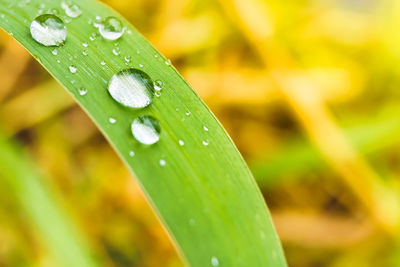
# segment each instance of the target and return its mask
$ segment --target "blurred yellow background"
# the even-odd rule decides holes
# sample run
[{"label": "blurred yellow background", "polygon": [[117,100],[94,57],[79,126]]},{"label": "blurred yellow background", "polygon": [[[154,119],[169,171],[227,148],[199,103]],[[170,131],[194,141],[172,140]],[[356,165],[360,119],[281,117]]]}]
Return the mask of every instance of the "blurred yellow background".
[{"label": "blurred yellow background", "polygon": [[[171,61],[220,120],[246,159],[260,186],[270,209],[290,266],[399,266],[400,179],[400,34],[400,0],[134,0],[105,1],[121,13]],[[46,182],[61,196],[71,213],[88,237],[98,260],[106,266],[183,266],[173,246],[136,183],[113,151],[90,120],[71,98],[22,47],[1,31],[0,38],[0,123],[9,135],[17,137],[29,151],[45,176],[54,178]],[[0,181],[0,266],[53,266],[44,247],[10,192]]]}]

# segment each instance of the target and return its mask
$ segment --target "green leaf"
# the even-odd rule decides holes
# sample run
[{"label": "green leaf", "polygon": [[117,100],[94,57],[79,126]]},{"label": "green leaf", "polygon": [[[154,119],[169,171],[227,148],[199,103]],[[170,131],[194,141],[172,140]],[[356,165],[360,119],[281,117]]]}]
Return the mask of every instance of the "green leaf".
[{"label": "green leaf", "polygon": [[[68,18],[60,7],[61,0],[50,0],[44,1],[32,0],[26,5],[24,1],[0,0],[0,25],[16,39],[74,96],[77,101],[92,118],[121,157],[136,176],[151,203],[173,239],[187,264],[193,266],[286,266],[281,246],[262,196],[247,166],[229,137],[219,123],[201,100],[164,57],[143,38],[127,21],[109,8],[93,0],[83,0],[78,2],[82,13],[78,18]],[[132,66],[143,71],[154,81],[159,79],[164,85],[161,96],[155,97],[153,103],[146,108],[136,110],[123,107],[112,99],[107,89],[108,82],[115,73]],[[65,21],[70,20],[67,24],[68,34],[65,44],[57,48],[57,56],[52,54],[54,48],[41,45],[32,39],[29,28],[32,21],[39,13],[40,8],[45,13],[57,10],[60,17]],[[150,146],[144,146],[134,139],[130,130],[132,121],[140,115],[150,115],[158,119],[162,128],[159,142]],[[117,41],[109,41],[102,38],[91,22],[96,21],[96,16],[103,18],[114,16],[120,18],[126,27],[126,31],[122,38]],[[82,97],[79,93],[80,88],[86,88],[88,93]],[[69,68],[73,64],[77,69],[76,73],[71,73]],[[94,32],[98,35],[94,41],[89,40]],[[119,47],[120,54],[112,52]],[[131,57],[131,61],[127,62],[124,57]],[[114,118],[116,122],[110,123],[109,118]],[[83,47],[83,43],[88,43],[88,48]],[[130,156],[130,151],[134,151],[135,156]],[[164,160],[166,165],[160,164],[160,160]],[[87,55],[82,54],[87,48]],[[179,140],[183,141],[184,145],[179,144]]]}]

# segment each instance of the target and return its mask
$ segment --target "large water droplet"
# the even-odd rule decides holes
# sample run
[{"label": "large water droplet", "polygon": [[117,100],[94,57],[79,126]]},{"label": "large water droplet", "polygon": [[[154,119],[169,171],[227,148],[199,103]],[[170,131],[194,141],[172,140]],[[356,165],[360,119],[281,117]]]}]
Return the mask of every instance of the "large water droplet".
[{"label": "large water droplet", "polygon": [[62,10],[63,8],[66,14],[66,15],[72,18],[74,18],[79,17],[82,13],[78,5],[65,2],[62,2],[61,4]]},{"label": "large water droplet", "polygon": [[145,116],[138,117],[138,118],[134,120],[131,126],[132,133],[136,140],[143,144],[150,145],[151,145],[158,142],[160,137],[161,127],[159,121],[155,118],[154,117],[145,115]]},{"label": "large water droplet", "polygon": [[143,108],[147,106],[151,103],[153,96],[153,84],[149,76],[141,70],[132,68],[121,71],[113,76],[110,80],[108,90],[111,95],[116,101],[125,106],[133,108]]},{"label": "large water droplet", "polygon": [[125,30],[125,28],[123,24],[118,18],[114,17],[107,17],[102,24],[99,25],[99,31],[102,37],[108,40],[116,40],[120,38],[123,34]]},{"label": "large water droplet", "polygon": [[63,44],[66,40],[67,34],[67,30],[63,21],[58,17],[54,15],[50,14],[45,14],[37,17],[33,20],[30,27],[30,31],[32,36],[34,40],[41,44],[45,46],[59,46]]}]

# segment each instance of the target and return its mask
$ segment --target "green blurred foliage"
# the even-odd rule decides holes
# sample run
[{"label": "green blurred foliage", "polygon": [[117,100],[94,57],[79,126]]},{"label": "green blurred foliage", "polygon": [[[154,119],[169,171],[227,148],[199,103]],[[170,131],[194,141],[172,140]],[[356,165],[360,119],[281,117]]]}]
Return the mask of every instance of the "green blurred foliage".
[{"label": "green blurred foliage", "polygon": [[[388,233],[377,221],[337,168],[342,162],[332,162],[323,152],[323,147],[306,133],[318,126],[318,122],[303,117],[302,111],[292,107],[269,74],[277,71],[305,79],[311,86],[302,88],[303,95],[311,95],[323,103],[332,115],[332,122],[348,141],[349,145],[376,175],[375,179],[389,190],[397,192],[400,172],[400,107],[399,29],[400,3],[396,0],[261,0],[211,1],[189,0],[104,0],[127,18],[163,53],[167,56],[214,112],[228,131],[252,169],[270,208],[290,266],[396,266],[399,239],[397,231]],[[172,244],[134,180],[90,120],[71,99],[27,53],[4,33],[0,32],[0,123],[8,134],[22,142],[44,175],[55,179],[45,181],[61,196],[73,217],[86,235],[97,258],[106,266],[183,266]],[[52,266],[45,248],[7,186],[0,181],[0,266]],[[359,166],[350,165],[349,172],[355,174],[351,179],[363,182],[364,177],[357,175]],[[267,60],[261,58],[257,46],[261,41]],[[346,157],[339,149],[334,152],[337,159]],[[328,135],[319,137],[330,143],[332,137]],[[394,200],[387,199],[387,206],[392,206]],[[256,16],[265,9],[261,20]],[[243,26],[246,19],[254,24]],[[384,193],[376,192],[385,202]],[[256,39],[257,32],[266,39]]]}]

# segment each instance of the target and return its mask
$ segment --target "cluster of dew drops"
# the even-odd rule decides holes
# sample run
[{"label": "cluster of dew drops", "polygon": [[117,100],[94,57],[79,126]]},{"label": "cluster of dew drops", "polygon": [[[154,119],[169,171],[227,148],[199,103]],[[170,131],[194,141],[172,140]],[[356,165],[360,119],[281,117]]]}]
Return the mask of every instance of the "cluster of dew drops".
[{"label": "cluster of dew drops", "polygon": [[[159,97],[163,88],[163,83],[159,80],[153,81],[146,73],[141,70],[133,68],[128,68],[119,71],[112,76],[108,84],[108,92],[115,101],[128,108],[137,109],[145,108],[151,104],[154,96]],[[58,17],[56,11],[49,14],[44,14],[40,11],[40,15],[35,18],[31,23],[30,28],[30,32],[33,39],[42,45],[49,47],[58,47],[65,44],[67,37],[67,28],[63,20]],[[160,140],[161,127],[159,121],[151,115],[143,115],[134,119],[131,125],[131,131],[134,138],[143,145],[152,145],[156,143]],[[100,35],[105,39],[111,41],[115,41],[121,38],[125,32],[125,28],[122,22],[116,17],[108,17],[104,19],[96,15],[93,25],[97,28]],[[67,2],[62,2],[61,6],[68,18],[67,24],[72,19],[80,16],[82,12],[78,5]],[[211,266],[216,267],[220,265],[218,258],[214,256],[210,260]],[[79,88],[79,95],[83,96],[87,94],[86,88]],[[73,74],[77,72],[77,67],[71,65],[68,70]],[[118,123],[115,118],[110,117],[107,121],[111,124]],[[159,159],[159,165],[164,167],[167,162],[163,159]],[[201,141],[204,146],[209,146],[209,139]],[[119,50],[117,46],[112,53],[119,56]],[[127,56],[124,58],[127,64],[131,61],[131,57]],[[185,142],[182,140],[178,140],[179,146],[184,146]],[[96,38],[96,34],[92,34],[89,39],[92,41]],[[58,53],[56,49],[52,49],[51,53],[56,56]],[[130,151],[128,156],[132,157],[136,154],[134,151]],[[88,48],[88,43],[82,43],[83,48]],[[203,130],[208,132],[208,128],[203,125]],[[87,56],[87,50],[83,50],[83,55]],[[194,219],[190,219],[190,224],[194,225]],[[106,64],[103,60],[100,64],[104,67]],[[186,111],[186,116],[190,116],[190,111]],[[168,59],[164,64],[171,65]],[[143,65],[138,66],[143,68]]]},{"label": "cluster of dew drops", "polygon": [[[108,92],[115,101],[126,107],[134,109],[141,109],[149,106],[152,102],[154,96],[159,97],[163,88],[163,83],[159,80],[153,81],[144,71],[134,68],[129,68],[121,70],[112,76],[108,84]],[[54,13],[48,14],[42,14],[38,16],[31,22],[30,31],[32,38],[37,42],[48,47],[56,47],[61,46],[66,42],[67,36],[67,28],[63,20]],[[134,138],[139,142],[145,145],[152,145],[156,143],[160,140],[161,127],[159,121],[151,115],[143,115],[134,119],[131,125],[131,131]],[[95,19],[92,23],[97,28],[100,35],[105,39],[111,41],[115,41],[121,38],[124,34],[126,29],[121,21],[117,18],[111,16],[104,19],[97,15]],[[80,16],[82,12],[78,5],[67,2],[62,2],[61,6],[69,20]],[[86,88],[79,88],[79,95],[83,96],[87,94]],[[77,72],[77,68],[71,64],[69,71],[73,74]],[[108,118],[109,123],[114,124],[118,121],[114,118]],[[116,48],[112,51],[117,56],[120,52],[116,44]],[[159,165],[166,166],[166,160],[160,159]],[[124,59],[128,64],[131,60],[131,57],[127,55]],[[202,145],[208,146],[209,140],[203,140]],[[177,142],[182,147],[185,143],[182,139]],[[89,37],[92,42],[95,38],[95,33]],[[128,155],[132,157],[136,154],[131,150]],[[88,43],[82,43],[83,48],[88,48]],[[57,50],[53,49],[52,54],[57,55]],[[100,64],[105,67],[106,63],[103,60]],[[208,132],[208,128],[204,125],[203,129]],[[170,65],[170,61],[166,60],[166,65]],[[83,55],[87,55],[87,50],[84,50]],[[190,116],[190,112],[186,112],[186,116]]]}]

